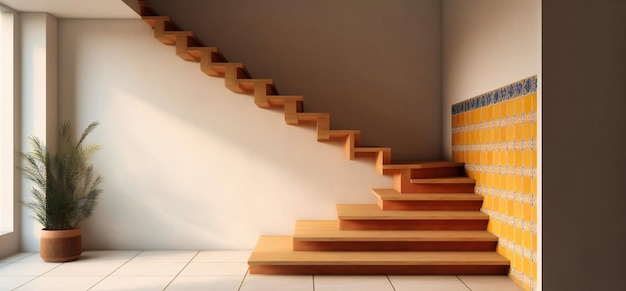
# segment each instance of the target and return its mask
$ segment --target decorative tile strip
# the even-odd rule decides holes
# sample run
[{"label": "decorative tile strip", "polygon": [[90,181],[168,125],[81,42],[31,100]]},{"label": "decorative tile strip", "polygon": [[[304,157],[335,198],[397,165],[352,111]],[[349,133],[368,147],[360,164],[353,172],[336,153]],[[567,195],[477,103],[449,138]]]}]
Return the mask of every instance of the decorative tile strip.
[{"label": "decorative tile strip", "polygon": [[502,87],[470,99],[452,105],[452,113],[453,115],[469,111],[494,104],[496,104],[519,96],[523,96],[537,91],[537,76],[535,75],[522,80]]}]

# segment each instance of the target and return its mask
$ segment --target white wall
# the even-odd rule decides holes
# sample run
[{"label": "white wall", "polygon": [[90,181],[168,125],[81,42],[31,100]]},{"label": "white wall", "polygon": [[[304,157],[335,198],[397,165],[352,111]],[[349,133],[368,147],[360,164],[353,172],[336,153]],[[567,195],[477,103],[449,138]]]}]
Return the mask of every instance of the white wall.
[{"label": "white wall", "polygon": [[59,20],[59,100],[60,120],[71,119],[79,131],[94,119],[102,123],[88,141],[102,144],[103,149],[94,156],[94,165],[104,177],[103,193],[93,216],[83,224],[85,249],[225,249],[252,248],[261,234],[292,234],[295,219],[336,219],[335,203],[376,203],[369,188],[392,186],[390,178],[376,175],[371,161],[345,161],[339,144],[317,143],[313,127],[286,126],[281,110],[265,110],[257,108],[249,96],[231,93],[223,86],[223,79],[208,77],[201,72],[197,63],[186,62],[176,56],[173,47],[164,46],[154,39],[149,26],[137,20]]},{"label": "white wall", "polygon": [[[19,152],[25,152],[31,149],[27,137],[34,135],[45,141],[48,149],[54,151],[56,142],[57,114],[57,19],[46,13],[20,13],[21,45],[21,92],[20,109],[21,115],[19,129],[21,127]],[[21,213],[21,242],[23,250],[34,251],[39,251],[39,237],[42,226],[32,217],[32,212],[23,207],[22,201],[31,201],[31,182],[25,179],[20,180],[21,201],[17,201],[17,205],[23,209]]]},{"label": "white wall", "polygon": [[443,76],[443,155],[449,159],[451,155],[451,105],[503,86],[540,73],[540,39],[541,35],[540,16],[540,0],[511,0],[507,1],[493,0],[444,0],[443,5],[443,60],[442,64]]}]

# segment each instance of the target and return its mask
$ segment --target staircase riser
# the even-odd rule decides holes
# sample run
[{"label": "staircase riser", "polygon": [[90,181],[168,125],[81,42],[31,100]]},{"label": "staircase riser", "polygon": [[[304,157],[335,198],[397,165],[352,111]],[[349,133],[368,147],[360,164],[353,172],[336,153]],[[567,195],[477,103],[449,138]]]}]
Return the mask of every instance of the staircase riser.
[{"label": "staircase riser", "polygon": [[465,172],[464,167],[448,167],[444,168],[437,168],[415,169],[411,169],[411,178],[416,179],[442,178],[449,177],[453,177],[464,176]]},{"label": "staircase riser", "polygon": [[294,241],[293,248],[294,251],[495,251],[497,242],[493,241],[481,242],[468,242],[464,241],[460,242],[448,241],[422,242],[400,242],[396,241],[384,242],[377,241],[367,242],[340,242],[334,241],[330,242],[310,241]]},{"label": "staircase riser", "polygon": [[397,185],[394,182],[394,190],[395,190],[401,193],[474,193],[474,184],[411,184]]},{"label": "staircase riser", "polygon": [[486,220],[418,220],[420,221],[412,220],[340,220],[340,229],[343,230],[486,230],[488,221]]},{"label": "staircase riser", "polygon": [[427,265],[327,265],[260,265],[250,264],[250,274],[296,275],[378,275],[382,274],[395,275],[506,275],[509,270],[509,266],[499,265],[443,265],[439,264]]},{"label": "staircase riser", "polygon": [[479,211],[482,205],[482,201],[401,201],[379,200],[378,205],[384,210],[420,211]]}]

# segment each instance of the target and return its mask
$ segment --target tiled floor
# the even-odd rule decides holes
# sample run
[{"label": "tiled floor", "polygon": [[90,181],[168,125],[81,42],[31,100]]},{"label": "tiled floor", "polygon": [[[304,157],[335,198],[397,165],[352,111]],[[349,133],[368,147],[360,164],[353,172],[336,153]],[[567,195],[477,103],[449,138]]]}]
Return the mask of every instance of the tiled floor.
[{"label": "tiled floor", "polygon": [[251,251],[85,251],[79,260],[66,263],[44,263],[36,253],[22,253],[0,260],[0,290],[61,290],[65,291],[78,290],[244,290],[296,291],[300,290],[315,291],[345,290],[380,291],[426,290],[465,291],[493,290],[502,291],[522,289],[506,276],[332,276],[297,276],[249,275],[246,261]]}]

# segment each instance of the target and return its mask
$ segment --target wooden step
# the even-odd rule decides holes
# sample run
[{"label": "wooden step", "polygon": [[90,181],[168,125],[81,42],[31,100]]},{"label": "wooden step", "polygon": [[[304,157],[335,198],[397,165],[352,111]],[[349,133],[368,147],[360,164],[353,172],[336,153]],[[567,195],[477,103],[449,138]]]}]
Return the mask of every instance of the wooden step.
[{"label": "wooden step", "polygon": [[340,230],[338,220],[301,220],[296,222],[293,240],[293,251],[300,251],[495,251],[498,239],[496,236],[486,231],[474,230],[465,231],[459,230]]},{"label": "wooden step", "polygon": [[340,221],[340,229],[345,230],[486,230],[489,216],[479,211],[384,211],[374,204],[339,204],[337,207],[338,217]]},{"label": "wooden step", "polygon": [[474,193],[475,180],[468,177],[451,177],[429,178],[411,178],[407,168],[400,173],[393,175],[393,189],[401,193]]},{"label": "wooden step", "polygon": [[436,178],[460,176],[464,176],[465,174],[464,163],[451,162],[447,161],[434,161],[416,162],[409,161],[405,162],[395,162],[392,164],[383,165],[383,172],[385,175],[404,174],[409,174],[409,177],[414,179],[423,178]]},{"label": "wooden step", "polygon": [[372,189],[372,193],[378,197],[378,204],[381,209],[386,210],[421,210],[432,211],[437,210],[460,211],[464,210],[471,211],[479,211],[482,205],[483,197],[473,193],[400,193],[393,189]]},{"label": "wooden step", "polygon": [[373,252],[351,251],[293,251],[293,238],[289,236],[262,236],[259,240],[248,261],[250,274],[261,274],[320,275],[324,274],[333,275],[383,275],[388,274],[407,275],[503,275],[508,273],[510,264],[508,260],[495,252]]}]

